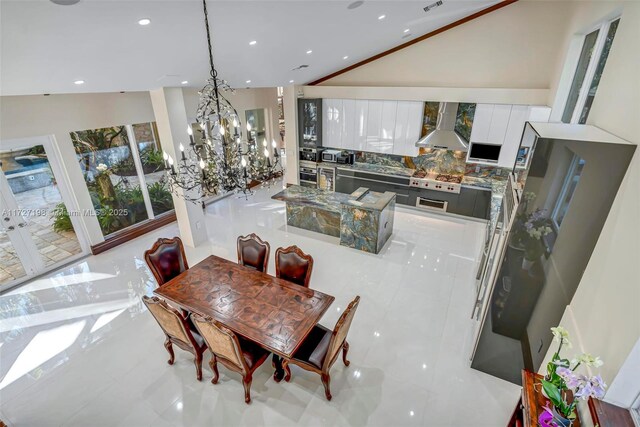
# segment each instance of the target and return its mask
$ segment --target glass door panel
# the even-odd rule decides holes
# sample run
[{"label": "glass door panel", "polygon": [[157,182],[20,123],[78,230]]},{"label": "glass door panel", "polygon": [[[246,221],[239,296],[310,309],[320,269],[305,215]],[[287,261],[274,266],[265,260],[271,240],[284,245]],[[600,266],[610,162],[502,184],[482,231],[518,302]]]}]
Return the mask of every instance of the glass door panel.
[{"label": "glass door panel", "polygon": [[69,212],[64,203],[47,154],[43,145],[23,146],[3,142],[3,148],[0,152],[0,187],[2,191],[2,231],[0,231],[0,258],[2,262],[0,273],[0,287],[19,279],[51,269],[83,253],[82,248]]},{"label": "glass door panel", "polygon": [[27,274],[23,265],[4,226],[0,225],[0,290],[4,286],[20,279],[24,278]]}]

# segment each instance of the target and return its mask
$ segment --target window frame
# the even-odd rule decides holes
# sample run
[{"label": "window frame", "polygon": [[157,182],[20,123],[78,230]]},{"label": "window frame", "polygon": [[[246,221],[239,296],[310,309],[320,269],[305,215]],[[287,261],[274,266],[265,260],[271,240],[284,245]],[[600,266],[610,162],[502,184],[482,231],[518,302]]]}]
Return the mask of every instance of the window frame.
[{"label": "window frame", "polygon": [[[568,168],[560,191],[556,199],[550,218],[557,234],[561,226],[557,221],[557,216],[564,201],[579,164],[581,157],[574,153]],[[577,185],[575,186],[574,193],[577,189]],[[569,200],[569,204],[572,202]]]},{"label": "window frame", "polygon": [[[579,55],[581,54],[587,36],[596,31],[598,31],[597,39],[591,56],[587,68],[582,84],[579,90],[579,94],[569,124],[578,124],[584,108],[595,74],[600,58],[602,54],[611,24],[616,21],[621,19],[620,14],[612,18],[608,18],[586,31],[582,36],[581,49]],[[566,95],[562,110],[563,112],[571,94],[571,87],[578,71],[578,60],[573,71],[572,76],[569,82],[569,89]]]}]

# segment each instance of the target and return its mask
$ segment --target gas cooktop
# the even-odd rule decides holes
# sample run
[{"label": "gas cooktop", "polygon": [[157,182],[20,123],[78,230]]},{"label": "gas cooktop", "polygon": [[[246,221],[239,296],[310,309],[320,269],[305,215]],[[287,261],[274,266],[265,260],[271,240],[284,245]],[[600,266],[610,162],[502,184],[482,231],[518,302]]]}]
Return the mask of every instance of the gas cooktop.
[{"label": "gas cooktop", "polygon": [[412,176],[410,180],[410,186],[413,187],[428,189],[445,192],[454,193],[460,193],[462,177],[462,175],[442,174],[428,174],[423,170],[417,170]]}]

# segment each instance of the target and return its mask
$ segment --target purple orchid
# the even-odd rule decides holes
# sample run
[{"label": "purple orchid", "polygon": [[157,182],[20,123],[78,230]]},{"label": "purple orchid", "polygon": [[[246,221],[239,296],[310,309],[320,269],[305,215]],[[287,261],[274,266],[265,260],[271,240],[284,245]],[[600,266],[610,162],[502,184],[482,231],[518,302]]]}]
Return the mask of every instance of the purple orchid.
[{"label": "purple orchid", "polygon": [[539,425],[539,426],[544,427],[558,427],[557,423],[554,420],[554,416],[552,411],[547,404],[547,405],[543,407],[543,411],[540,414],[538,419]]}]

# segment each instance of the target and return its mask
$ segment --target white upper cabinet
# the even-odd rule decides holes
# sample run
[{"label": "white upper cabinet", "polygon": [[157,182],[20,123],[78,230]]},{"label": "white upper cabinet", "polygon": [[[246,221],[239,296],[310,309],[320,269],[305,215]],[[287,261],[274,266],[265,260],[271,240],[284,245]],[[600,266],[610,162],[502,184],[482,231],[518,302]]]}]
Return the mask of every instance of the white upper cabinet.
[{"label": "white upper cabinet", "polygon": [[367,147],[367,140],[368,130],[367,126],[368,118],[369,100],[356,100],[354,110],[354,133],[353,146],[351,149],[359,151],[365,151]]},{"label": "white upper cabinet", "polygon": [[492,117],[487,139],[486,143],[502,145],[504,142],[512,107],[512,105],[500,104],[494,104]]},{"label": "white upper cabinet", "polygon": [[471,134],[471,142],[487,142],[489,135],[494,107],[494,104],[477,104],[474,117]]},{"label": "white upper cabinet", "polygon": [[380,153],[392,154],[393,150],[395,127],[396,117],[398,102],[396,101],[383,101],[382,118],[380,140]]},{"label": "white upper cabinet", "polygon": [[512,168],[515,164],[526,121],[530,121],[547,122],[550,116],[551,108],[544,106],[512,105],[511,112],[499,159],[498,166],[508,168]]},{"label": "white upper cabinet", "polygon": [[534,122],[548,122],[551,114],[551,108],[546,106],[529,106],[529,116],[527,121]]},{"label": "white upper cabinet", "polygon": [[369,100],[368,103],[367,126],[366,139],[366,147],[365,151],[376,152],[381,152],[381,138],[383,103],[383,101],[377,100]]},{"label": "white upper cabinet", "polygon": [[346,149],[353,150],[355,137],[355,100],[351,99],[342,99],[341,130],[341,148]]},{"label": "white upper cabinet", "polygon": [[500,153],[498,164],[498,166],[510,168],[514,166],[515,163],[521,137],[524,127],[529,115],[529,107],[525,105],[513,105],[511,111],[506,132]]},{"label": "white upper cabinet", "polygon": [[397,105],[393,147],[393,155],[414,156],[418,155],[418,148],[414,145],[419,138],[423,111],[423,103],[410,101],[399,101]]},{"label": "white upper cabinet", "polygon": [[334,148],[342,148],[341,138],[342,139],[341,131],[342,121],[342,99],[323,99],[323,146]]}]

